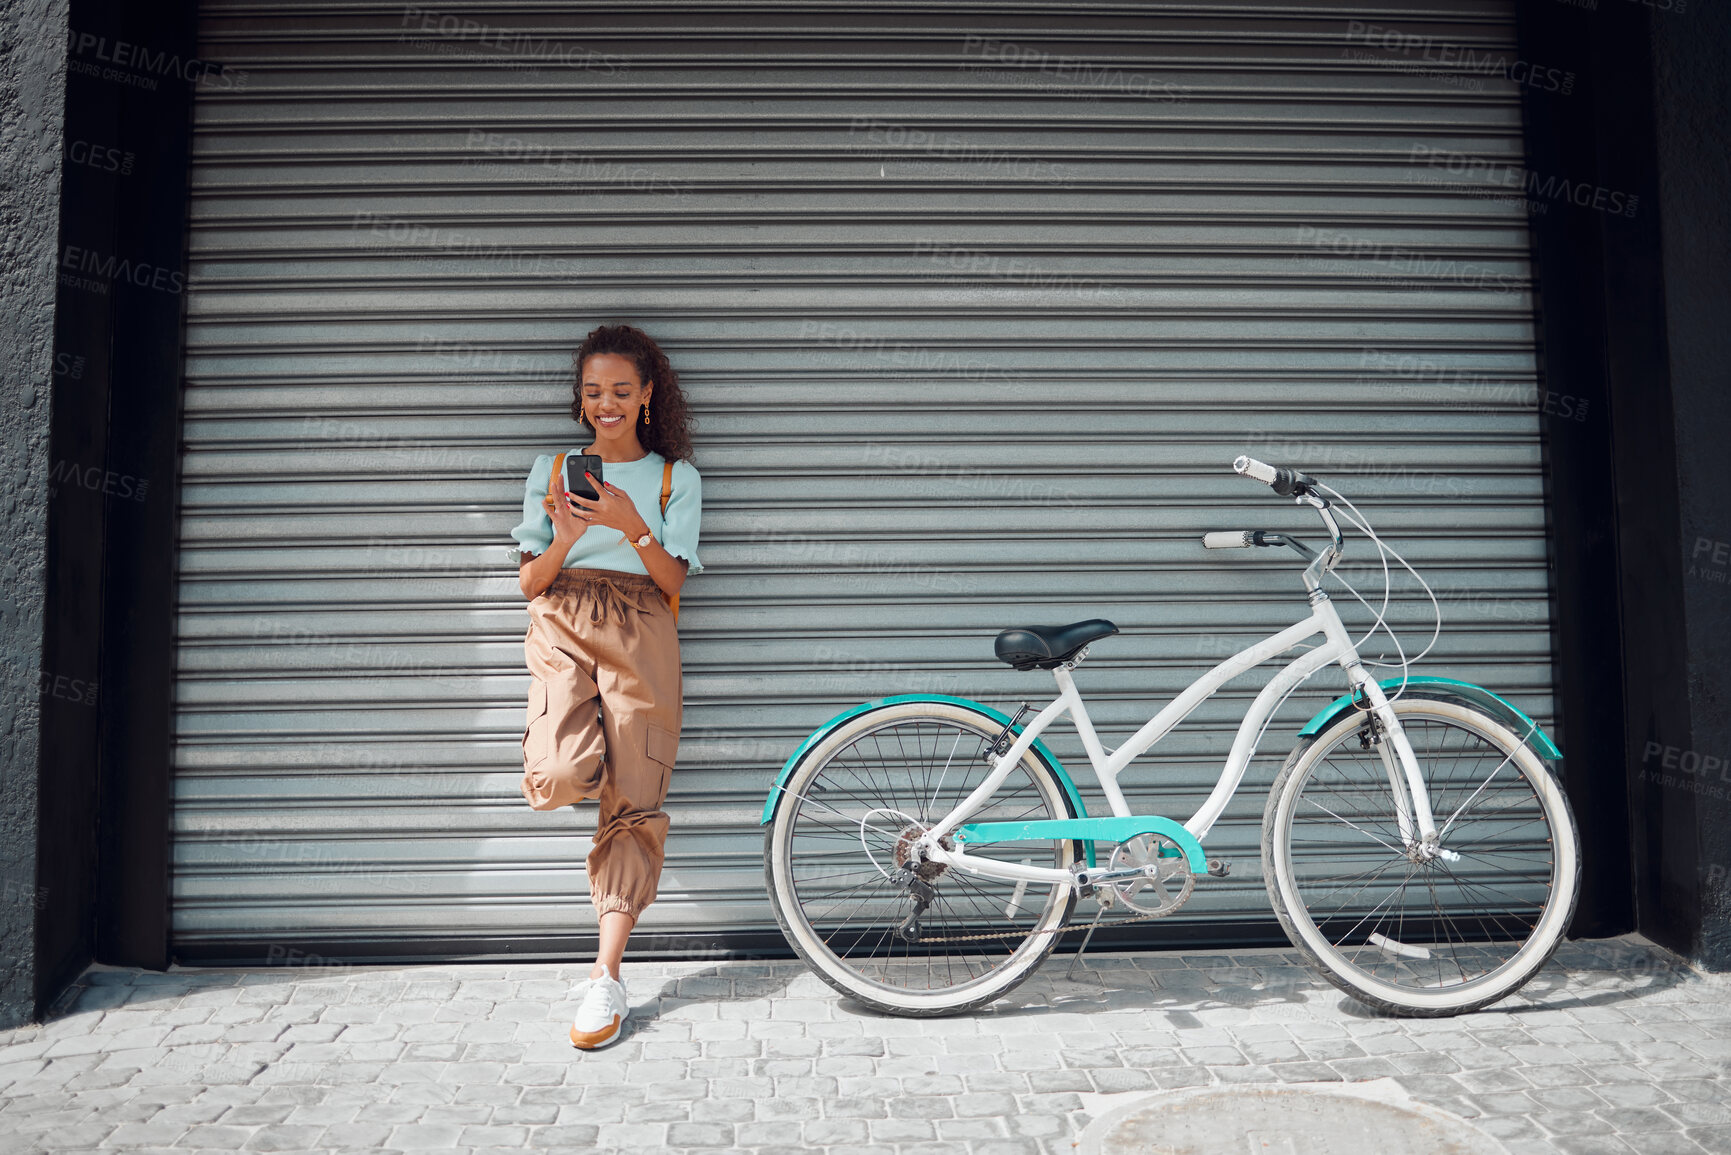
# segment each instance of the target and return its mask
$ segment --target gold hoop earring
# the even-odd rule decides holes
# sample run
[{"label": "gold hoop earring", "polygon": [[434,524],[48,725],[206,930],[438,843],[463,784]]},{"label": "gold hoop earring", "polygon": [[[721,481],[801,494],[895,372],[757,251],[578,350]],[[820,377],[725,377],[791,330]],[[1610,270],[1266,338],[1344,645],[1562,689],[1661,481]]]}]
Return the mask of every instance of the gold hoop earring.
[{"label": "gold hoop earring", "polygon": [[643,424],[647,427],[650,423],[650,413],[649,406],[646,402],[643,408]]}]

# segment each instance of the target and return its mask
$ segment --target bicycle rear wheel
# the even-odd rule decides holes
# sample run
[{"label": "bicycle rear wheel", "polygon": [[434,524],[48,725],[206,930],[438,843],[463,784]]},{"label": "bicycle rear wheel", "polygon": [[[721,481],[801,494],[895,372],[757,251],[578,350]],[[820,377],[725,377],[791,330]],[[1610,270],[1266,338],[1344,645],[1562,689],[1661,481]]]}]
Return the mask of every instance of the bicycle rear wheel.
[{"label": "bicycle rear wheel", "polygon": [[[1002,724],[971,707],[941,702],[909,702],[878,708],[848,721],[812,750],[790,777],[765,838],[765,869],[775,913],[790,944],[821,978],[848,997],[880,1011],[907,1016],[953,1015],[990,1003],[1026,979],[1050,953],[1076,902],[1072,885],[991,879],[928,862],[904,871],[907,846],[981,784],[992,768],[982,758]],[[1058,776],[1031,749],[969,822],[1076,817]],[[1067,870],[1079,854],[1078,842],[1046,840],[970,847],[971,856]],[[922,885],[932,892],[914,924]]]},{"label": "bicycle rear wheel", "polygon": [[1405,793],[1404,778],[1383,759],[1387,741],[1370,730],[1366,714],[1349,715],[1294,752],[1275,781],[1265,813],[1263,851],[1271,902],[1288,934],[1336,986],[1375,1009],[1408,1016],[1445,1016],[1478,1009],[1513,993],[1536,973],[1561,941],[1578,897],[1580,853],[1569,803],[1552,772],[1522,738],[1471,705],[1414,696],[1401,697],[1393,706],[1417,758],[1445,853],[1429,858],[1404,842],[1395,811],[1396,790]]}]

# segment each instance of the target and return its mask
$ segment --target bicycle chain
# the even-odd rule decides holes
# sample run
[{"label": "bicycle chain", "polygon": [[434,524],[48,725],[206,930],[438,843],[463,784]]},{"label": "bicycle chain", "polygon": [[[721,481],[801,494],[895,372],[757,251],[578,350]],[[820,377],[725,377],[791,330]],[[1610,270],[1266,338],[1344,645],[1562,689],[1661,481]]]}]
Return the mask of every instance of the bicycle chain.
[{"label": "bicycle chain", "polygon": [[[1083,929],[1080,925],[1067,923],[1057,928],[1024,932],[997,932],[932,938],[922,935],[910,945],[939,944],[1026,937],[1050,934],[1061,934],[1071,930]],[[1150,914],[1116,920],[1109,923],[1102,921],[1100,925],[1120,926],[1166,918],[1172,911]]]}]

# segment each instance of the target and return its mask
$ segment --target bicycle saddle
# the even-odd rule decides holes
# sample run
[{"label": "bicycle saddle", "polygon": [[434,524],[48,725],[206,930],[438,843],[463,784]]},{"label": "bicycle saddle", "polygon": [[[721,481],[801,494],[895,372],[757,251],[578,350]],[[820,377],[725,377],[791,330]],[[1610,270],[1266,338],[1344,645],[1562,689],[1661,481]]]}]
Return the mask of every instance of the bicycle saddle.
[{"label": "bicycle saddle", "polygon": [[1060,626],[1031,626],[1005,630],[995,639],[995,653],[998,658],[1019,670],[1050,669],[1070,659],[1083,647],[1096,640],[1119,632],[1114,623],[1101,619],[1093,619]]}]

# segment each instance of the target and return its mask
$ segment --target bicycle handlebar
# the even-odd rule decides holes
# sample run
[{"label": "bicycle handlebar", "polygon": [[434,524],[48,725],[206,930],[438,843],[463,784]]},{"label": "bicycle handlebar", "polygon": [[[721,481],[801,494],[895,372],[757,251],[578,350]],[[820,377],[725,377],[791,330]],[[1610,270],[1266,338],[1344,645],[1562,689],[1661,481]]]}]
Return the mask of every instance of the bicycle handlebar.
[{"label": "bicycle handlebar", "polygon": [[1330,535],[1330,545],[1318,555],[1291,538],[1259,531],[1218,531],[1205,536],[1204,545],[1209,548],[1230,548],[1248,545],[1288,545],[1311,559],[1304,573],[1305,584],[1314,592],[1320,588],[1320,583],[1342,555],[1344,548],[1343,536],[1330,508],[1330,503],[1317,492],[1318,482],[1301,471],[1272,466],[1242,454],[1233,461],[1234,472],[1267,485],[1281,496],[1295,498],[1299,503],[1313,507]]},{"label": "bicycle handlebar", "polygon": [[1237,473],[1267,485],[1279,495],[1285,497],[1302,496],[1313,491],[1316,485],[1316,480],[1299,471],[1275,467],[1241,454],[1232,464]]}]

